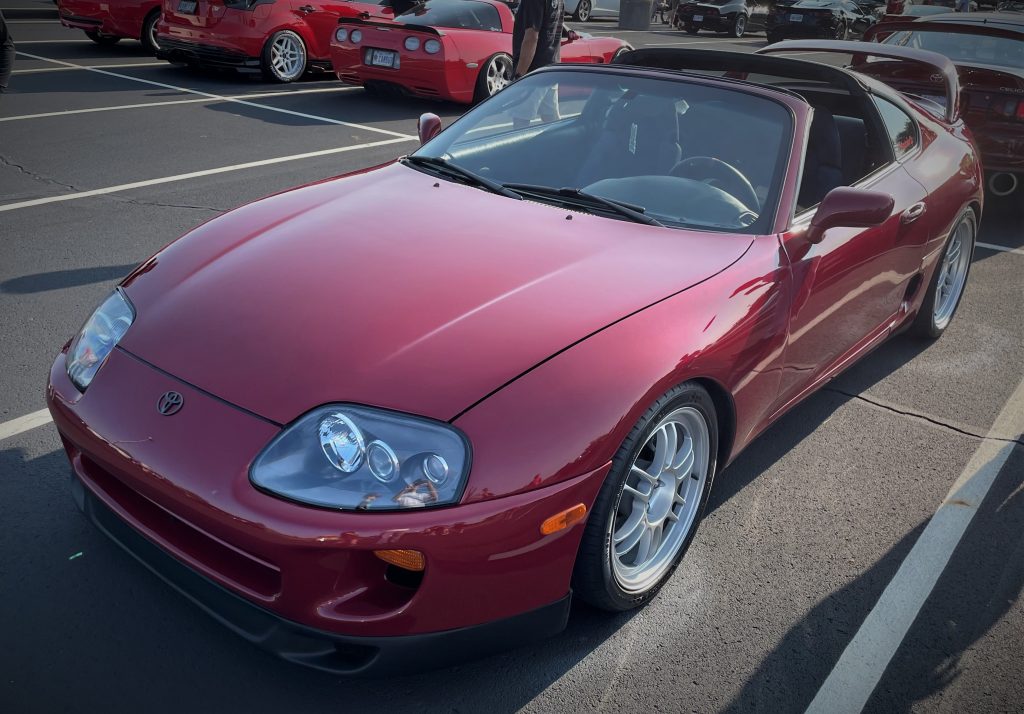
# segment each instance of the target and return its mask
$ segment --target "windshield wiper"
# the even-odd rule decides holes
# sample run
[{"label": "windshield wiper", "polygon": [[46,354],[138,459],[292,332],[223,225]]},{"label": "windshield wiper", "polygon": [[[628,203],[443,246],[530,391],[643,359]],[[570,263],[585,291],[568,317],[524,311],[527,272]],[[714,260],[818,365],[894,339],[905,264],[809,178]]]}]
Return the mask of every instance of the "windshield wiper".
[{"label": "windshield wiper", "polygon": [[473,185],[484,188],[494,193],[521,201],[522,196],[518,193],[497,182],[482,176],[440,157],[411,155],[404,158],[403,162],[416,166],[423,166],[452,177],[461,179]]},{"label": "windshield wiper", "polygon": [[559,188],[538,185],[510,183],[503,185],[507,188],[522,193],[534,194],[539,196],[566,199],[566,202],[592,206],[596,204],[632,221],[643,224],[664,227],[664,224],[652,217],[645,215],[645,207],[606,198],[590,193],[578,188],[567,187]]}]

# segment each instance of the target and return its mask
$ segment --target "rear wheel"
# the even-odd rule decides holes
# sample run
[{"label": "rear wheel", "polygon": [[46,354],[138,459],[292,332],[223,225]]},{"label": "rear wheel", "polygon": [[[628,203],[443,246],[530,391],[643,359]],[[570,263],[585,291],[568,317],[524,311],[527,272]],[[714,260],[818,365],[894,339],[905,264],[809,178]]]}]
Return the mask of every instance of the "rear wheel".
[{"label": "rear wheel", "polygon": [[768,44],[773,44],[778,42],[782,39],[781,35],[777,33],[773,33],[769,32],[767,35],[767,40]]},{"label": "rear wheel", "polygon": [[589,21],[592,15],[592,0],[580,0],[580,1],[573,15],[573,19],[578,21],[585,22]]},{"label": "rear wheel", "polygon": [[743,37],[746,29],[747,19],[746,15],[742,14],[739,14],[732,27],[730,33],[732,37],[739,38]]},{"label": "rear wheel", "polygon": [[849,35],[849,31],[847,23],[844,21],[840,21],[839,25],[837,26],[835,35],[835,39],[840,40],[846,40]]},{"label": "rear wheel", "polygon": [[160,49],[157,39],[156,30],[156,26],[160,17],[160,10],[157,9],[150,12],[146,17],[143,23],[140,41],[143,46],[149,53],[154,54]]},{"label": "rear wheel", "polygon": [[977,235],[977,218],[973,210],[969,207],[962,212],[954,225],[928,288],[919,312],[910,329],[911,333],[921,337],[934,339],[941,336],[950,323],[960,303],[968,277]]},{"label": "rear wheel", "polygon": [[97,31],[86,31],[85,33],[87,37],[95,43],[102,46],[112,46],[118,43],[121,38],[116,36],[102,34]]},{"label": "rear wheel", "polygon": [[623,442],[613,460],[612,468],[597,498],[585,528],[573,576],[573,592],[594,606],[613,611],[635,608],[647,602],[668,579],[691,542],[705,506],[716,466],[718,431],[714,404],[704,387],[687,382],[671,390],[650,407]]},{"label": "rear wheel", "polygon": [[266,43],[261,55],[261,68],[265,77],[269,80],[282,83],[292,82],[300,78],[305,72],[307,61],[307,51],[304,43],[299,35],[289,30],[283,30],[273,34]]},{"label": "rear wheel", "polygon": [[512,58],[506,54],[502,53],[492,56],[479,71],[474,98],[477,102],[492,96],[511,83],[513,76]]},{"label": "rear wheel", "polygon": [[700,27],[695,25],[685,25],[685,31],[689,34],[693,35],[697,35],[700,31]]}]

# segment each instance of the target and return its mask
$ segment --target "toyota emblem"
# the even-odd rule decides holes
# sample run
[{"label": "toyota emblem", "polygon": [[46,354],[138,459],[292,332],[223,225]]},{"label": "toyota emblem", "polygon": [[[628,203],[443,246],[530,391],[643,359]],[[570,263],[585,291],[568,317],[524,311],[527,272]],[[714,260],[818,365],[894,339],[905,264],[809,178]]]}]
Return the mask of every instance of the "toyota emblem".
[{"label": "toyota emblem", "polygon": [[183,407],[183,397],[179,392],[173,391],[168,391],[162,395],[158,401],[158,410],[161,415],[168,416],[176,414]]}]

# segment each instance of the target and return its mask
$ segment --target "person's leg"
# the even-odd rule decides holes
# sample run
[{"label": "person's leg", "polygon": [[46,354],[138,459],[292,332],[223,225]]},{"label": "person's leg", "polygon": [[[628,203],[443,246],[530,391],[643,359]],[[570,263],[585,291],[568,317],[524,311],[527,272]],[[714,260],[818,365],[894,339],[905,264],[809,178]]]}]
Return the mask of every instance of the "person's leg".
[{"label": "person's leg", "polygon": [[15,50],[13,41],[8,30],[6,21],[0,9],[0,92],[6,91],[8,85],[9,79],[13,70],[13,66],[15,57]]}]

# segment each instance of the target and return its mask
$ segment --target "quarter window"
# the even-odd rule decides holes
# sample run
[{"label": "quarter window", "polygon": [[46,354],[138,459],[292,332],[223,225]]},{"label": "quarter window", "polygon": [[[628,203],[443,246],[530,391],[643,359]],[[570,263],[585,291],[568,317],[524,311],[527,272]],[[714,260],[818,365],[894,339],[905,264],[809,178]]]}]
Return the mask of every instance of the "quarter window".
[{"label": "quarter window", "polygon": [[913,119],[901,108],[889,101],[873,95],[874,102],[880,113],[897,159],[902,157],[914,149],[919,144],[919,137],[917,127]]}]

